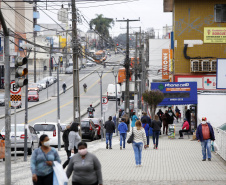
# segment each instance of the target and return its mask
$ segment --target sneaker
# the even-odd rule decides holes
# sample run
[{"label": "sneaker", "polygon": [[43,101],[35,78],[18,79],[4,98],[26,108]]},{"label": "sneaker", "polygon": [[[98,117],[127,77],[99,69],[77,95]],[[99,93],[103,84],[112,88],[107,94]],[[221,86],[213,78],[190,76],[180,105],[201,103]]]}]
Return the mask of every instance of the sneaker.
[{"label": "sneaker", "polygon": [[120,147],[120,150],[122,150],[122,147]]},{"label": "sneaker", "polygon": [[156,149],[156,146],[155,143],[153,149]]},{"label": "sneaker", "polygon": [[112,149],[112,147],[108,148],[111,149]]},{"label": "sneaker", "polygon": [[179,137],[178,139],[185,139],[183,137]]},{"label": "sneaker", "polygon": [[208,158],[208,161],[211,161],[211,158]]},{"label": "sneaker", "polygon": [[106,144],[106,149],[108,149],[108,144]]},{"label": "sneaker", "polygon": [[206,161],[206,159],[204,159],[201,161]]},{"label": "sneaker", "polygon": [[156,151],[158,148],[159,147],[156,147]]}]

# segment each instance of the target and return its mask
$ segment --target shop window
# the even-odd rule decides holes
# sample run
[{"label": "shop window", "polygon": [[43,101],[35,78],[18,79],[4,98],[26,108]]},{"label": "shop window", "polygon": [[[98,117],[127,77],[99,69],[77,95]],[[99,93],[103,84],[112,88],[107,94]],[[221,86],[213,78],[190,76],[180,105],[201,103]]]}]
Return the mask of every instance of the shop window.
[{"label": "shop window", "polygon": [[226,4],[216,4],[215,7],[215,13],[214,11],[215,15],[215,22],[226,22]]}]

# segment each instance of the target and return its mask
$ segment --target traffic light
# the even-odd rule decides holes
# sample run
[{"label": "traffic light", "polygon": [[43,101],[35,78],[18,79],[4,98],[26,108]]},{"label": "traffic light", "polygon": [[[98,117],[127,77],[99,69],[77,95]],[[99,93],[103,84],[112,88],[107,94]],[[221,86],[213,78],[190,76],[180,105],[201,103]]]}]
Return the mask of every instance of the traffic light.
[{"label": "traffic light", "polygon": [[25,66],[25,68],[21,66],[26,65],[28,61],[27,57],[17,57],[15,61],[15,83],[16,87],[23,87],[23,86],[28,84],[28,79],[23,78],[28,74],[28,70]]},{"label": "traffic light", "polygon": [[117,45],[118,46],[119,46],[118,42]]}]

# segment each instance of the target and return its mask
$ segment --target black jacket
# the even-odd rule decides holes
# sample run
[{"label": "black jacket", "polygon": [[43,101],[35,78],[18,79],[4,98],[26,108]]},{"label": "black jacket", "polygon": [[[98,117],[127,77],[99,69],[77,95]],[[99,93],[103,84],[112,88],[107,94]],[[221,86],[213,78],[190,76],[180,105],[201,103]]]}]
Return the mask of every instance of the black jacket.
[{"label": "black jacket", "polygon": [[160,131],[162,126],[162,125],[161,121],[152,120],[154,121],[151,122],[151,126],[153,129],[153,131]]},{"label": "black jacket", "polygon": [[115,126],[114,122],[110,121],[106,121],[104,127],[106,129],[106,133],[113,133],[115,130]]},{"label": "black jacket", "polygon": [[68,150],[69,143],[68,136],[70,131],[71,130],[67,129],[63,132],[62,140],[63,138],[64,146],[65,150]]}]

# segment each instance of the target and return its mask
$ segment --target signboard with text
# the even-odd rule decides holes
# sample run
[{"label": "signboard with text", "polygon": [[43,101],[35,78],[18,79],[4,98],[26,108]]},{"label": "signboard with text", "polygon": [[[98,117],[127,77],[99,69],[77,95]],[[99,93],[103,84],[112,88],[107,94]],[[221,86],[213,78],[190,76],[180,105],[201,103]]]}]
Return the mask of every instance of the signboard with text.
[{"label": "signboard with text", "polygon": [[226,27],[205,27],[204,30],[204,43],[226,43]]},{"label": "signboard with text", "polygon": [[16,107],[20,105],[21,103],[21,88],[16,88],[15,83],[15,81],[12,81],[11,83],[10,94],[11,102],[11,106]]},{"label": "signboard with text", "polygon": [[154,90],[157,89],[164,93],[164,98],[162,102],[158,105],[174,105],[193,104],[197,104],[197,82],[162,82],[158,83],[151,83],[151,90]]},{"label": "signboard with text", "polygon": [[169,49],[162,49],[162,79],[169,79]]},{"label": "signboard with text", "polygon": [[106,97],[102,97],[102,102],[103,112],[106,112],[108,109],[108,98]]}]

